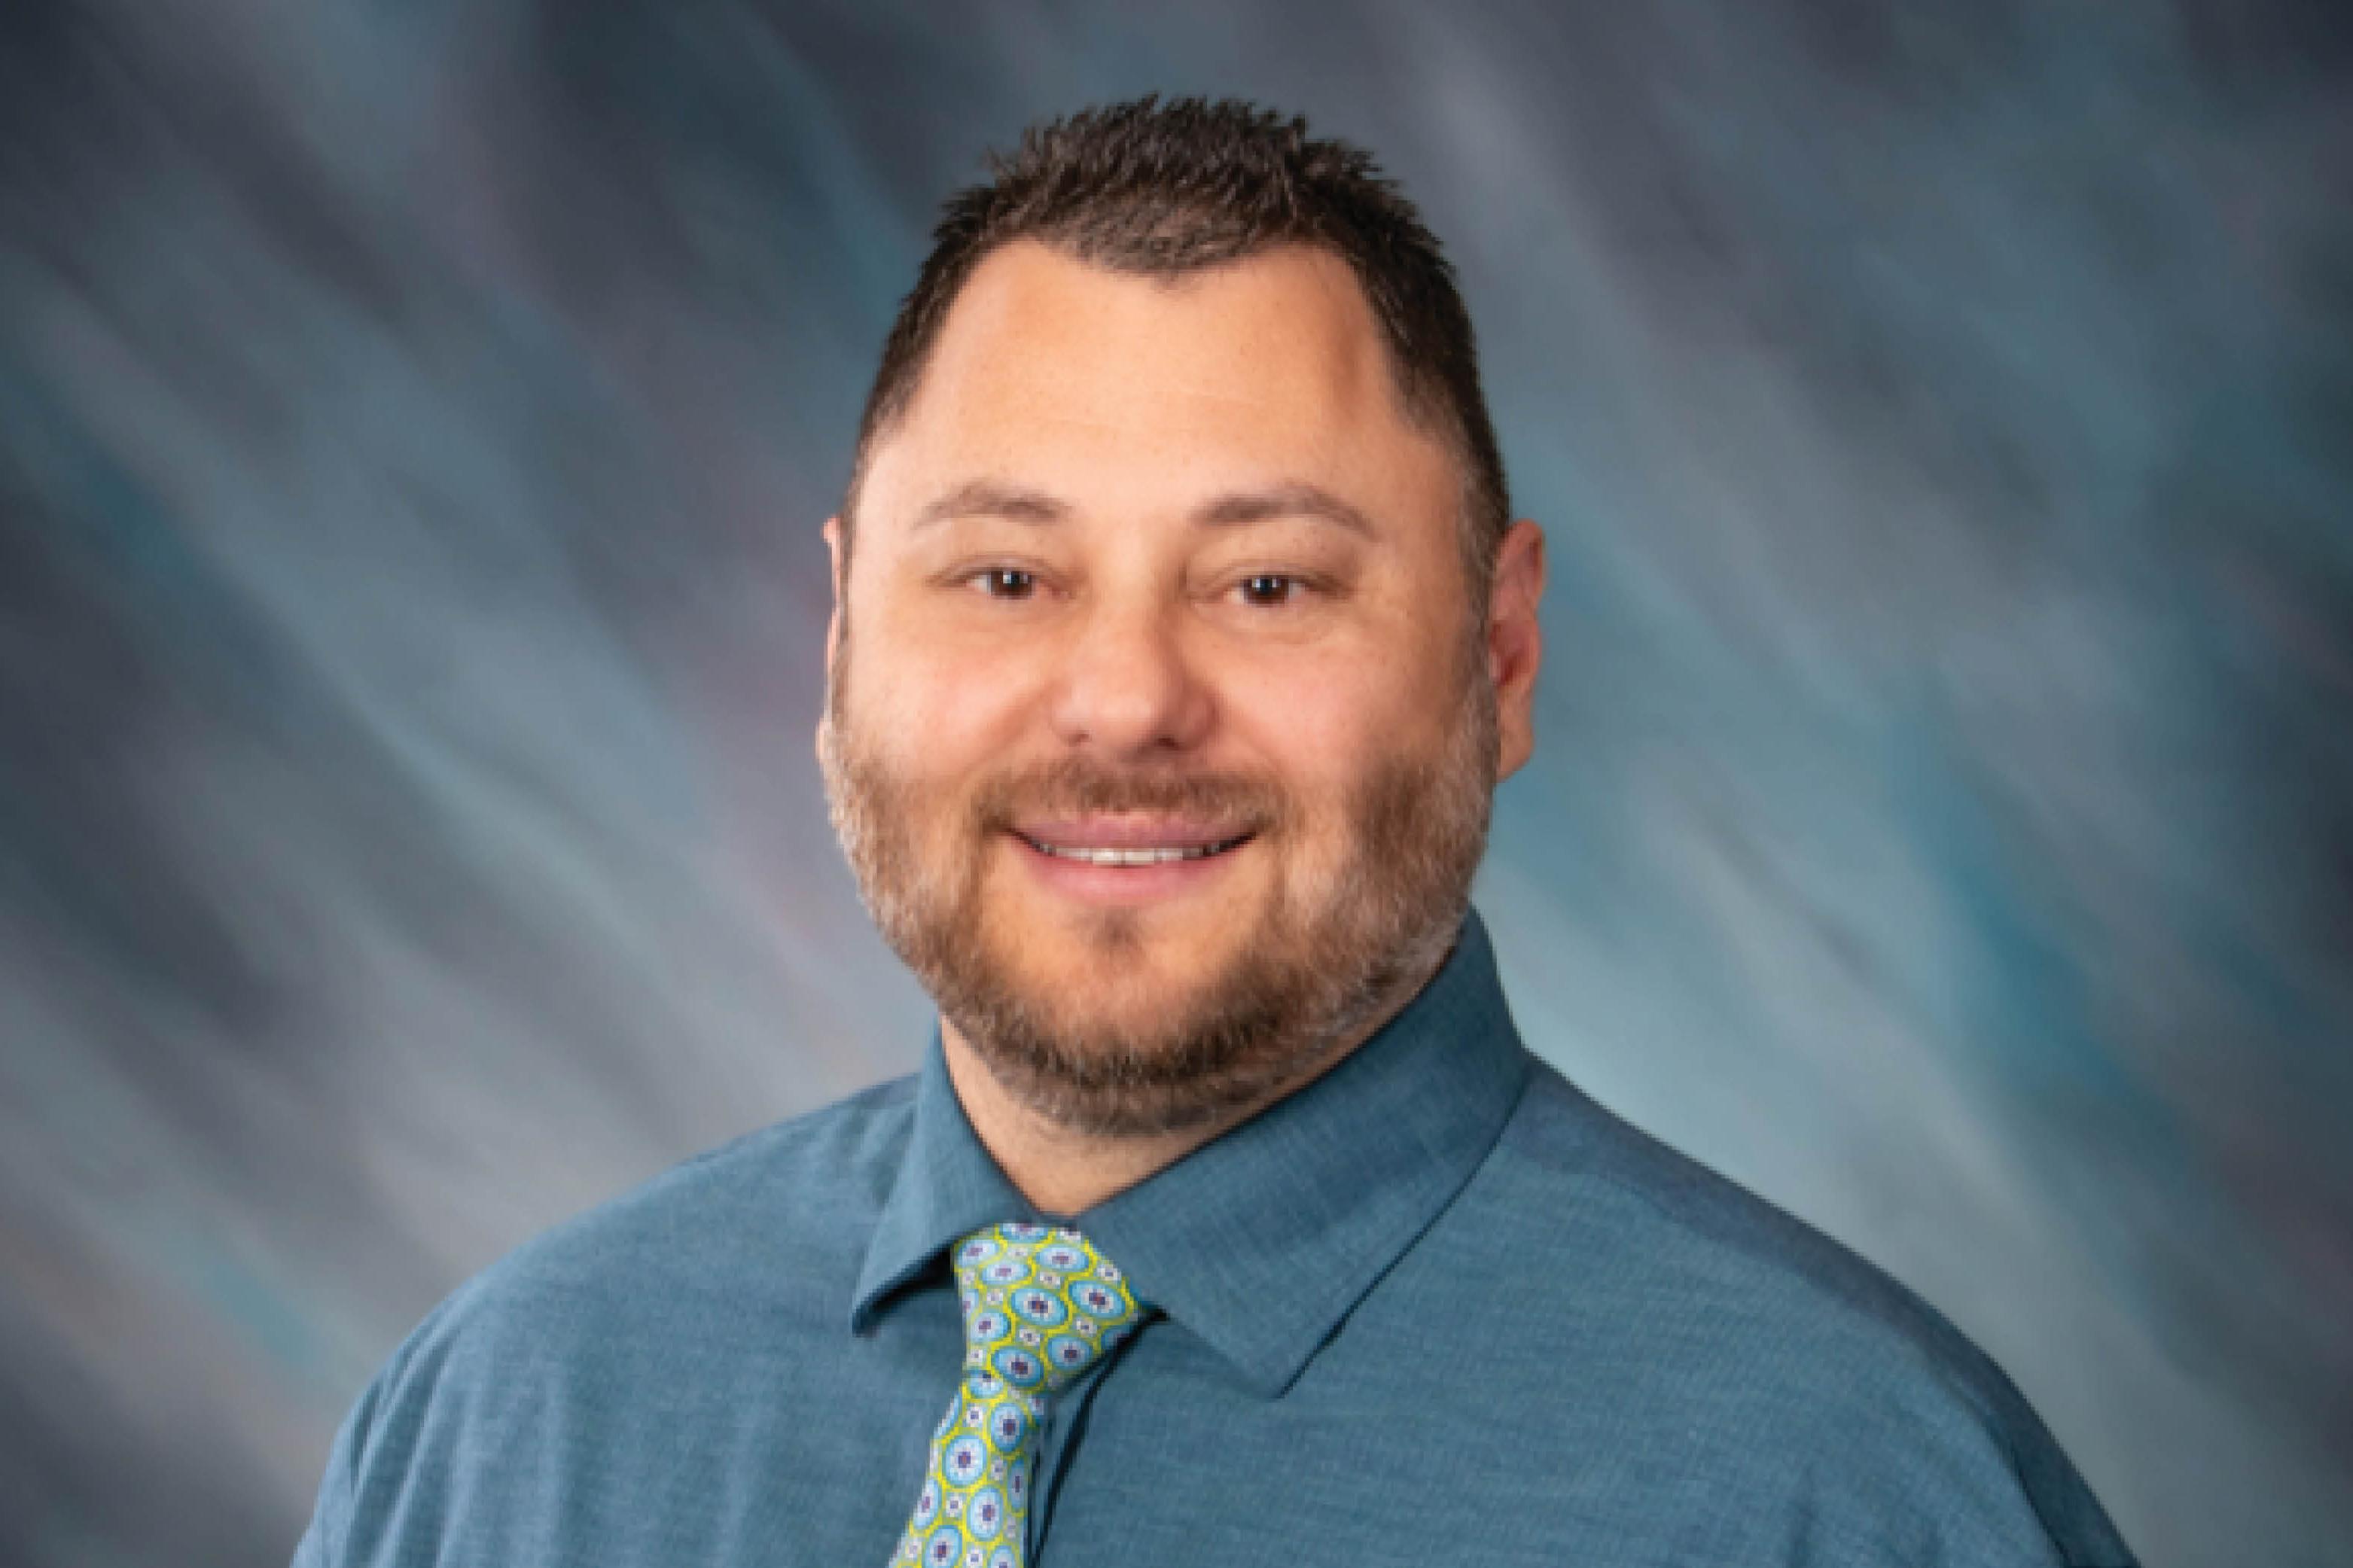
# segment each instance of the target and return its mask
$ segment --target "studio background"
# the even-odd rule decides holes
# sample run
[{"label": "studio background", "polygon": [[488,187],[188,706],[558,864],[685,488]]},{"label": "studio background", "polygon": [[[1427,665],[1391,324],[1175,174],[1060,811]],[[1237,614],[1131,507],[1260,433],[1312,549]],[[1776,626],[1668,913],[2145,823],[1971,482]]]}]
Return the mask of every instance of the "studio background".
[{"label": "studio background", "polygon": [[826,824],[815,761],[831,510],[873,359],[942,196],[1033,118],[1149,89],[1254,96],[1374,148],[1449,243],[1474,315],[1515,500],[1552,545],[1536,761],[1504,788],[1479,894],[1529,1044],[1609,1106],[1842,1238],[1943,1308],[2021,1384],[2152,1568],[2318,1568],[2353,1555],[2353,29],[2327,5],[1671,0],[1636,5],[1166,6],[13,0],[0,24],[0,1562],[32,1568],[239,1568],[288,1557],[342,1413],[397,1339],[450,1287],[528,1235],[707,1146],[913,1067],[929,1012],[868,924]]}]

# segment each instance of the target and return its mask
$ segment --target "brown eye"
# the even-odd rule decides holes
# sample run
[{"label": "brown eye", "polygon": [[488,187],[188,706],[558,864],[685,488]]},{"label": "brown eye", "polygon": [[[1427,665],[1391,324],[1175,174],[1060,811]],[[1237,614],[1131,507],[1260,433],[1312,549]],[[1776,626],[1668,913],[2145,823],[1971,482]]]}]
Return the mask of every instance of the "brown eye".
[{"label": "brown eye", "polygon": [[1019,600],[1030,597],[1036,590],[1036,579],[1034,574],[1016,568],[989,568],[976,574],[975,579],[982,585],[984,593],[994,598]]},{"label": "brown eye", "polygon": [[1260,574],[1246,578],[1240,584],[1245,602],[1260,607],[1277,607],[1288,602],[1296,584],[1296,579],[1280,574]]}]

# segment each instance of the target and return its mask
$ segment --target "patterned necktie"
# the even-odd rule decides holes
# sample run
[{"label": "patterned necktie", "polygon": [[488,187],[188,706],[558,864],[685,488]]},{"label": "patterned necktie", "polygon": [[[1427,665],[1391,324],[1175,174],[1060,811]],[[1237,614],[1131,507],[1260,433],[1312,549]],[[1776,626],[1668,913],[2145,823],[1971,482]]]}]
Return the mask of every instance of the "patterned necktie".
[{"label": "patterned necktie", "polygon": [[1050,1395],[1070,1384],[1137,1327],[1143,1312],[1119,1269],[1075,1230],[1000,1223],[963,1237],[954,1255],[967,1342],[962,1381],[932,1443],[927,1476],[892,1563],[937,1568],[1020,1568],[1025,1561],[1025,1531],[1037,1435]]}]

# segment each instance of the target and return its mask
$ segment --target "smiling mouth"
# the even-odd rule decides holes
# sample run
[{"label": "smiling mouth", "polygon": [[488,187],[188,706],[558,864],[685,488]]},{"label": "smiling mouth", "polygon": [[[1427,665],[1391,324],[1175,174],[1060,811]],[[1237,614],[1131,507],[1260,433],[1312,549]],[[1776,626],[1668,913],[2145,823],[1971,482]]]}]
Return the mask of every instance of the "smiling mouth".
[{"label": "smiling mouth", "polygon": [[1043,855],[1099,866],[1116,867],[1140,867],[1201,859],[1225,853],[1247,842],[1254,835],[1247,834],[1207,845],[1145,847],[1097,847],[1053,845],[1017,832],[1025,843]]}]

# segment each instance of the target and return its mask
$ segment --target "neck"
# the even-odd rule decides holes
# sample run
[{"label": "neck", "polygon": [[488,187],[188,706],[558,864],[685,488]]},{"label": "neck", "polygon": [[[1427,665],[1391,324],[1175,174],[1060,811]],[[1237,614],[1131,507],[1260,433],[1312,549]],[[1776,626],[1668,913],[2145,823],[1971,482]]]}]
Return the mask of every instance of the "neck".
[{"label": "neck", "polygon": [[940,1016],[944,1064],[959,1101],[978,1139],[1014,1186],[1043,1215],[1061,1219],[1073,1216],[1147,1179],[1318,1079],[1346,1058],[1406,1005],[1431,977],[1426,973],[1398,990],[1392,1001],[1372,1020],[1259,1097],[1204,1122],[1166,1132],[1128,1136],[1094,1133],[1074,1129],[1046,1117],[1008,1092],[951,1020]]},{"label": "neck", "polygon": [[956,1095],[977,1137],[1015,1187],[1046,1216],[1071,1218],[1144,1181],[1319,1077],[1345,1057],[1371,1030],[1333,1049],[1269,1094],[1204,1122],[1162,1133],[1136,1135],[1097,1134],[1072,1129],[1045,1117],[1009,1094],[953,1024],[941,1018],[945,1064]]}]

